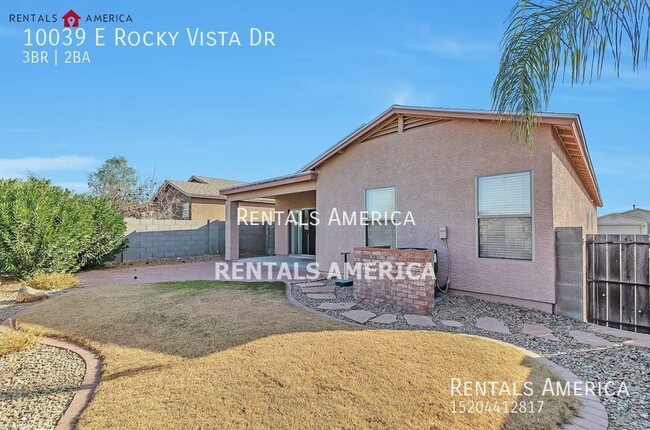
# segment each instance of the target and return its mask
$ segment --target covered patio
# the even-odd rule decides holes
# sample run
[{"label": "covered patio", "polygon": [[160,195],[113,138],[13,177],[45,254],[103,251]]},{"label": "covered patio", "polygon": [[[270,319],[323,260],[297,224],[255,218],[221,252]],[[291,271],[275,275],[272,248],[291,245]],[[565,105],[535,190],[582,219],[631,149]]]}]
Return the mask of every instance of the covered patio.
[{"label": "covered patio", "polygon": [[240,211],[240,202],[254,198],[273,198],[275,202],[275,254],[279,256],[299,255],[308,256],[315,254],[315,227],[307,225],[294,225],[286,220],[295,219],[307,221],[309,214],[316,209],[316,185],[317,173],[311,170],[292,175],[221,189],[221,193],[226,196],[225,253],[225,259],[229,261],[238,260],[240,256],[239,243],[239,225],[244,223],[246,218]]}]

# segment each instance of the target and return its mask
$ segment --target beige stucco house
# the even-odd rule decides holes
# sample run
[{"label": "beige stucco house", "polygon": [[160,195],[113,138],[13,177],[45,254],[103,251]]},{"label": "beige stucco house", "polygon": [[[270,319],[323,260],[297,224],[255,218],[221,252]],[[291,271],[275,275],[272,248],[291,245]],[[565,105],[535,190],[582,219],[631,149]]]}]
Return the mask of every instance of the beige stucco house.
[{"label": "beige stucco house", "polygon": [[[275,250],[278,255],[314,254],[320,269],[326,272],[332,262],[343,263],[341,254],[360,246],[421,247],[438,249],[440,257],[440,279],[452,276],[451,289],[455,292],[552,311],[556,302],[555,229],[561,227],[580,227],[583,235],[596,232],[596,209],[602,202],[579,117],[574,114],[542,114],[534,136],[534,147],[530,150],[512,142],[510,124],[492,112],[394,106],[355,131],[312,161],[295,174],[221,189],[226,197],[226,260],[238,259],[237,206],[253,198],[275,198],[275,210],[285,214],[291,211],[306,220],[314,210],[321,221],[315,226],[276,225]],[[331,213],[370,211],[386,208],[400,213],[395,218],[398,223],[410,212],[415,223],[396,225],[385,220],[353,225],[330,224]]]},{"label": "beige stucco house", "polygon": [[[187,181],[167,180],[161,185],[155,195],[153,200],[159,204],[166,213],[166,218],[180,220],[212,220],[225,221],[225,207],[226,197],[218,192],[221,188],[246,184],[244,182],[201,176],[192,176]],[[250,210],[251,217],[259,216],[263,212],[271,213],[274,208],[274,199],[262,198],[255,198],[243,201],[242,206]]]}]

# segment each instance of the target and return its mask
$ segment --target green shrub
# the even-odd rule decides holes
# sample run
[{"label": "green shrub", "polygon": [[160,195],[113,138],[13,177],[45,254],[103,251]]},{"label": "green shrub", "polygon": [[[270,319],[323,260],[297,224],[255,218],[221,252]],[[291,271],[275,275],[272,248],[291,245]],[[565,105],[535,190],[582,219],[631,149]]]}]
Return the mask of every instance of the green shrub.
[{"label": "green shrub", "polygon": [[73,287],[79,285],[79,279],[72,274],[66,273],[57,273],[53,274],[43,274],[37,275],[25,281],[26,285],[37,290],[58,290]]},{"label": "green shrub", "polygon": [[0,269],[9,275],[26,278],[39,274],[73,272],[85,267],[97,265],[111,259],[125,247],[124,233],[125,225],[121,214],[109,203],[101,198],[74,194],[67,190],[52,185],[50,181],[34,178],[25,181],[15,180],[0,180]]}]

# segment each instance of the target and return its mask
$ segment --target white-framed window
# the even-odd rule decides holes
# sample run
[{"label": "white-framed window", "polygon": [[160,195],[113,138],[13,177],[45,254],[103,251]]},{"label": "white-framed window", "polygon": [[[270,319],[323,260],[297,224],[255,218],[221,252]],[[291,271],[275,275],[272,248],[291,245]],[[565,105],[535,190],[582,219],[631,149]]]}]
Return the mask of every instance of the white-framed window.
[{"label": "white-framed window", "polygon": [[190,204],[189,202],[186,202],[182,203],[182,219],[185,220],[189,220],[190,218]]},{"label": "white-framed window", "polygon": [[366,246],[373,247],[384,247],[388,246],[394,248],[396,245],[395,219],[394,219],[396,208],[395,187],[367,189],[365,193],[365,208],[368,213],[369,219],[366,225]]},{"label": "white-framed window", "polygon": [[491,258],[525,260],[532,260],[533,254],[532,176],[531,172],[516,173],[482,177],[477,179],[478,256],[481,258]]}]

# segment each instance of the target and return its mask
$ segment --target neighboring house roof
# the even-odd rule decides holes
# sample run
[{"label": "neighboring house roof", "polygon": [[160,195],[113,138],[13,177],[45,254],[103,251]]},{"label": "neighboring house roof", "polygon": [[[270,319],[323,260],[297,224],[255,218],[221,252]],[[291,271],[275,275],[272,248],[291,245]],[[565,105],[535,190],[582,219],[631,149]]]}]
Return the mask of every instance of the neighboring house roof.
[{"label": "neighboring house roof", "polygon": [[627,225],[643,225],[647,224],[647,221],[641,218],[634,216],[626,215],[625,211],[624,213],[613,213],[605,215],[598,217],[598,224],[603,225],[608,225],[611,221],[612,225],[620,225],[622,224]]},{"label": "neighboring house roof", "polygon": [[[337,154],[341,153],[349,145],[362,142],[376,137],[426,125],[445,122],[455,119],[470,119],[496,121],[507,120],[509,115],[500,116],[497,112],[482,110],[470,110],[414,107],[394,105],[368,123],[361,126],[313,160],[294,175],[230,187],[222,190],[229,194],[234,191],[252,190],[266,186],[271,186],[278,181],[283,182],[290,178],[303,179],[302,174],[312,175],[316,168]],[[576,171],[589,196],[597,206],[602,206],[602,200],[595,174],[586,143],[579,115],[575,114],[545,113],[539,113],[539,123],[552,125],[572,161]]]},{"label": "neighboring house roof", "polygon": [[621,214],[638,218],[642,219],[646,221],[650,221],[650,210],[648,210],[640,208],[634,208],[634,209],[622,212]]},{"label": "neighboring house roof", "polygon": [[[246,182],[237,181],[201,176],[192,176],[188,181],[174,180],[166,180],[161,186],[154,197],[155,200],[161,192],[169,186],[174,188],[184,195],[193,198],[200,198],[220,200],[226,200],[226,196],[220,193],[220,189],[231,186],[242,185]],[[247,201],[274,204],[274,199],[262,198],[255,198]]]}]

